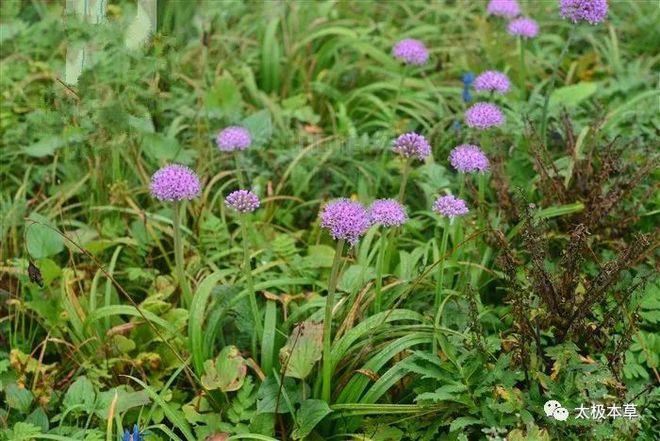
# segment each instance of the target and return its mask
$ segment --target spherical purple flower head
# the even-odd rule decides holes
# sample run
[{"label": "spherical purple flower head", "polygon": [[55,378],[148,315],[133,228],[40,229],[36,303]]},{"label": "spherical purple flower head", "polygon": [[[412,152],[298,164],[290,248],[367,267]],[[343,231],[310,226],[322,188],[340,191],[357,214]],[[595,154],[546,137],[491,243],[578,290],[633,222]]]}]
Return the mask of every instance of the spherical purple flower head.
[{"label": "spherical purple flower head", "polygon": [[508,18],[513,18],[520,14],[520,8],[516,0],[491,0],[487,7],[487,11],[489,15],[493,15]]},{"label": "spherical purple flower head", "polygon": [[474,82],[474,86],[477,91],[493,91],[503,95],[510,90],[510,82],[507,76],[503,73],[493,70],[484,72],[477,77]]},{"label": "spherical purple flower head", "polygon": [[510,35],[523,37],[524,38],[533,38],[537,36],[539,32],[539,27],[536,21],[532,19],[528,18],[521,17],[513,20],[508,24],[507,31]]},{"label": "spherical purple flower head", "polygon": [[560,15],[564,18],[568,19],[574,23],[581,21],[586,21],[593,25],[602,22],[606,18],[608,10],[607,0],[559,0],[560,11]]},{"label": "spherical purple flower head", "polygon": [[468,208],[464,200],[457,198],[452,195],[448,195],[444,196],[441,196],[437,198],[433,205],[433,210],[437,213],[444,216],[451,218],[464,215],[469,212]]},{"label": "spherical purple flower head", "polygon": [[474,172],[483,172],[488,170],[489,166],[489,160],[481,149],[477,145],[463,144],[453,149],[450,154],[449,159],[451,164],[457,171],[465,173]]},{"label": "spherical purple flower head", "polygon": [[373,202],[369,208],[369,218],[371,223],[377,225],[381,225],[390,227],[395,226],[401,226],[406,222],[407,218],[405,207],[397,201],[393,199],[378,199]]},{"label": "spherical purple flower head", "polygon": [[431,154],[431,146],[424,136],[412,132],[400,135],[394,142],[393,151],[406,157],[414,157],[420,160],[423,160]]},{"label": "spherical purple flower head", "polygon": [[485,102],[479,102],[468,108],[465,114],[465,121],[468,126],[481,130],[484,130],[494,126],[499,126],[503,124],[505,120],[504,116],[500,109],[496,105]]},{"label": "spherical purple flower head", "polygon": [[183,165],[172,164],[161,168],[152,177],[150,187],[151,194],[158,199],[162,201],[177,201],[186,199],[189,200],[197,196],[200,192],[201,187],[199,179],[193,170]]},{"label": "spherical purple flower head", "polygon": [[220,151],[226,152],[230,152],[238,150],[244,150],[250,146],[252,139],[249,131],[243,127],[237,126],[231,126],[224,129],[217,135],[216,142]]},{"label": "spherical purple flower head", "polygon": [[229,194],[225,199],[225,203],[227,206],[240,213],[249,213],[255,211],[260,205],[260,201],[257,195],[247,190],[240,189]]},{"label": "spherical purple flower head", "polygon": [[322,211],[320,215],[321,219],[321,227],[328,229],[333,238],[337,240],[347,240],[351,245],[355,245],[360,237],[367,231],[371,224],[366,210],[360,203],[352,201],[348,199],[338,199],[327,204]]},{"label": "spherical purple flower head", "polygon": [[429,58],[429,51],[421,41],[414,39],[404,39],[395,44],[392,50],[393,56],[407,64],[416,65],[422,65],[426,64]]}]

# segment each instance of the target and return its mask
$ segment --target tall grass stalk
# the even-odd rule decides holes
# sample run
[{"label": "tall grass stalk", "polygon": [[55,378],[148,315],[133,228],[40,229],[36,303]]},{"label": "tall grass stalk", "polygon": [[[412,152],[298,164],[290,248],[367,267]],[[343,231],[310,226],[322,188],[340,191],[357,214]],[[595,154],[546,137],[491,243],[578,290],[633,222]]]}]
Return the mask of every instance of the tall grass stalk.
[{"label": "tall grass stalk", "polygon": [[332,372],[331,349],[332,315],[334,304],[334,299],[340,264],[345,241],[344,239],[339,239],[337,243],[335,250],[330,277],[328,285],[328,292],[326,300],[323,328],[323,353],[322,376],[322,399],[329,403],[331,396],[331,382]]},{"label": "tall grass stalk", "polygon": [[520,98],[523,103],[527,100],[526,87],[526,73],[525,50],[526,48],[525,41],[522,37],[518,37],[518,41],[520,57],[520,85],[519,83],[520,91]]}]

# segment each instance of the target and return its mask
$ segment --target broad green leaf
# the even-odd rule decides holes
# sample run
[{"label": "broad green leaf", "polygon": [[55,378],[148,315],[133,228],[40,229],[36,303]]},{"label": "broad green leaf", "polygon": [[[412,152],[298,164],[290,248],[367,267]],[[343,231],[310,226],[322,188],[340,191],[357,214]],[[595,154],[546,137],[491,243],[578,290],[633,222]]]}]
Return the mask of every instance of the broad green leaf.
[{"label": "broad green leaf", "polygon": [[576,106],[587,99],[597,91],[598,83],[590,82],[581,82],[576,84],[563,87],[557,89],[550,95],[549,106],[551,110],[558,107],[572,107]]},{"label": "broad green leaf", "polygon": [[210,390],[219,389],[224,392],[234,391],[240,389],[243,384],[247,371],[247,366],[245,360],[240,354],[239,350],[234,345],[224,347],[215,360],[207,360],[204,364],[204,368],[205,374],[201,376],[201,381],[205,388]]},{"label": "broad green leaf", "polygon": [[80,376],[68,389],[63,400],[63,406],[68,409],[78,406],[83,406],[83,409],[91,411],[93,409],[96,398],[96,394],[91,381],[84,376]]},{"label": "broad green leaf", "polygon": [[303,259],[304,265],[309,268],[331,268],[335,251],[333,247],[320,244],[322,245],[312,245],[308,247],[307,254]]},{"label": "broad green leaf", "polygon": [[212,88],[207,92],[204,100],[206,109],[214,116],[230,116],[236,114],[238,109],[240,108],[241,98],[237,84],[227,73],[221,77],[218,78]]},{"label": "broad green leaf", "polygon": [[23,387],[14,382],[7,385],[4,391],[6,403],[9,408],[15,409],[22,413],[27,413],[33,401],[33,396],[31,392]]},{"label": "broad green leaf", "polygon": [[272,134],[273,128],[270,112],[266,110],[262,110],[244,119],[241,124],[244,127],[249,130],[252,140],[252,146],[258,147],[267,144]]},{"label": "broad green leaf", "polygon": [[480,419],[472,417],[459,417],[454,419],[450,425],[449,431],[452,432],[459,430],[470,425],[482,423]]},{"label": "broad green leaf", "polygon": [[[257,393],[257,414],[264,414],[278,413],[280,414],[289,413],[288,406],[285,404],[282,391],[276,379],[272,376],[268,376],[261,385]],[[283,387],[291,401],[292,405],[300,403],[301,390],[299,384],[291,378],[285,377],[283,383]]]},{"label": "broad green leaf", "polygon": [[327,403],[323,400],[309,399],[302,402],[300,408],[295,415],[297,415],[298,427],[293,431],[292,436],[295,439],[304,439],[323,419],[327,415],[332,412]]},{"label": "broad green leaf", "polygon": [[281,349],[279,354],[280,362],[283,368],[285,376],[302,379],[305,379],[311,372],[316,362],[321,359],[322,353],[322,344],[323,328],[321,323],[317,323],[305,321],[295,327],[285,346]]},{"label": "broad green leaf", "polygon": [[32,213],[29,218],[36,222],[26,221],[26,240],[28,252],[33,259],[40,259],[56,255],[64,249],[64,241],[62,237],[54,228],[53,224],[46,218],[37,213]]}]

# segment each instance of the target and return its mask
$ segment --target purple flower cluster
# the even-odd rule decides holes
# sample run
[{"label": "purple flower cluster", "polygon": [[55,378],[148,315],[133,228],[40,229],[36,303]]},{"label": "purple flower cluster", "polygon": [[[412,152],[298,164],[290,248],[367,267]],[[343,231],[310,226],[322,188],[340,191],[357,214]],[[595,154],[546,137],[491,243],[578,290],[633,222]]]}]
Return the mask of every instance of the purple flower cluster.
[{"label": "purple flower cluster", "polygon": [[468,109],[465,114],[465,121],[468,126],[480,130],[484,130],[494,126],[499,126],[503,124],[505,120],[504,116],[499,107],[493,104],[485,102],[476,103]]},{"label": "purple flower cluster", "polygon": [[393,199],[378,199],[373,202],[369,208],[369,212],[368,213],[371,224],[391,227],[392,226],[401,226],[406,222],[407,218],[405,207],[397,201]]},{"label": "purple flower cluster", "polygon": [[431,146],[424,136],[418,134],[413,132],[410,132],[399,136],[394,142],[393,151],[406,157],[414,157],[420,160],[423,160],[431,154]]},{"label": "purple flower cluster", "polygon": [[564,18],[568,19],[574,23],[581,21],[586,21],[593,25],[604,21],[607,15],[608,9],[607,0],[560,0],[559,4],[560,8],[560,15]]},{"label": "purple flower cluster", "polygon": [[338,199],[327,204],[323,209],[320,215],[321,221],[321,227],[327,229],[335,240],[347,240],[351,245],[355,245],[361,236],[367,231],[371,224],[367,211],[360,203],[352,201],[348,199]]},{"label": "purple flower cluster", "polygon": [[488,3],[487,10],[488,14],[508,18],[514,18],[520,14],[520,8],[516,0],[492,0]]},{"label": "purple flower cluster", "polygon": [[152,177],[150,187],[151,194],[158,199],[162,201],[171,201],[190,200],[197,196],[200,192],[201,187],[198,176],[189,168],[182,165],[172,164],[159,169]]},{"label": "purple flower cluster", "polygon": [[244,150],[250,146],[252,139],[249,131],[243,127],[237,126],[231,126],[224,129],[217,135],[216,140],[217,145],[220,151],[226,152],[230,152],[238,150]]},{"label": "purple flower cluster", "polygon": [[490,70],[485,72],[484,72],[477,77],[474,82],[474,86],[477,91],[493,91],[502,94],[507,93],[510,89],[510,82],[507,76],[501,72]]},{"label": "purple flower cluster", "polygon": [[395,44],[392,50],[393,56],[407,64],[416,65],[423,65],[427,63],[429,58],[429,51],[421,41],[414,39],[404,39]]},{"label": "purple flower cluster", "polygon": [[529,18],[522,17],[511,21],[507,27],[507,31],[510,35],[515,36],[519,36],[525,38],[533,38],[537,36],[539,32],[539,27],[536,21]]},{"label": "purple flower cluster", "polygon": [[444,196],[441,196],[436,199],[433,205],[433,210],[437,213],[444,216],[451,218],[464,215],[469,212],[468,208],[464,200],[457,198],[452,195],[448,195]]},{"label": "purple flower cluster", "polygon": [[225,202],[227,206],[240,213],[249,213],[255,211],[260,205],[260,201],[257,195],[247,190],[240,189],[231,193],[226,197]]},{"label": "purple flower cluster", "polygon": [[484,172],[488,170],[489,166],[489,160],[482,150],[477,145],[463,144],[453,149],[450,154],[449,159],[450,163],[457,171],[465,173],[474,172]]}]

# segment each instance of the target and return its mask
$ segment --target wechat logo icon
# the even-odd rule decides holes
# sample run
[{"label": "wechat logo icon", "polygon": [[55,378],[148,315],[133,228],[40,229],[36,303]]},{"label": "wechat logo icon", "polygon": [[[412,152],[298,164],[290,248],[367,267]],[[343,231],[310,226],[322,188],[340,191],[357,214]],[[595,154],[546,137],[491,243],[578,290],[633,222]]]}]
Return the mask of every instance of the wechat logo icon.
[{"label": "wechat logo icon", "polygon": [[547,417],[553,418],[559,421],[564,421],[568,419],[569,412],[566,408],[562,407],[561,403],[555,400],[548,400],[544,405],[544,411]]}]

